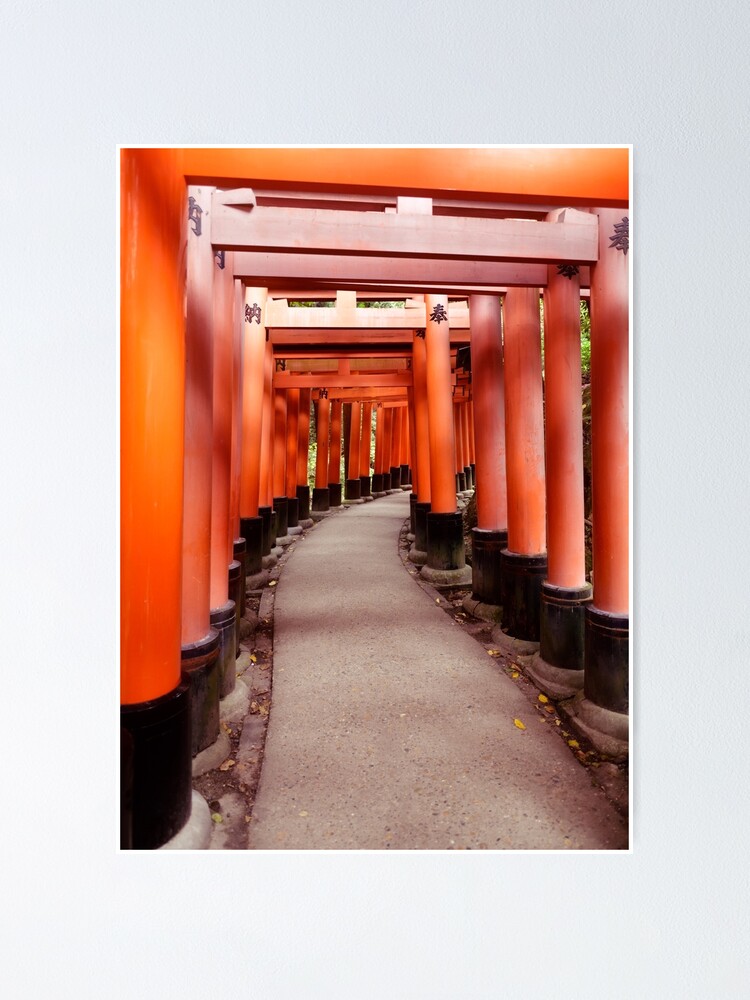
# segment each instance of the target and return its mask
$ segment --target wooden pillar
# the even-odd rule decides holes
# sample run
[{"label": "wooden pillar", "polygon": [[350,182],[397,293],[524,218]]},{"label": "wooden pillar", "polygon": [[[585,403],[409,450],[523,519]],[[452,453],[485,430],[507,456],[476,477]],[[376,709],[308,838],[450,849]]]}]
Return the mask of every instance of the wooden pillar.
[{"label": "wooden pillar", "polygon": [[462,515],[456,508],[455,474],[453,463],[455,444],[453,423],[452,380],[447,296],[426,295],[425,299],[426,321],[425,342],[429,428],[431,492],[431,509],[427,516],[427,561],[420,573],[435,585],[459,585],[471,582],[471,570],[465,563]]},{"label": "wooden pillar", "polygon": [[375,453],[374,462],[374,474],[372,480],[371,488],[373,496],[378,497],[384,495],[383,472],[383,432],[384,410],[382,402],[377,402],[376,407]]},{"label": "wooden pillar", "polygon": [[169,149],[123,149],[121,153],[120,196],[121,228],[121,343],[120,390],[121,396],[120,509],[121,513],[120,626],[121,722],[124,772],[130,776],[121,791],[121,847],[158,848],[181,829],[191,813],[191,731],[189,681],[181,675],[182,524],[185,393],[184,256],[188,225],[188,200],[181,172],[181,151]]},{"label": "wooden pillar", "polygon": [[391,459],[392,437],[393,413],[393,406],[384,407],[383,428],[383,488],[385,492],[389,492],[392,488],[391,477]]},{"label": "wooden pillar", "polygon": [[273,454],[273,507],[275,514],[275,536],[276,540],[289,538],[288,531],[288,509],[286,491],[286,468],[287,446],[286,432],[287,414],[287,401],[286,394],[283,390],[273,389],[274,417]]},{"label": "wooden pillar", "polygon": [[339,400],[331,403],[328,480],[329,498],[330,508],[338,508],[341,504],[342,496],[341,482],[342,404]]},{"label": "wooden pillar", "polygon": [[286,434],[286,461],[285,494],[287,498],[288,520],[288,528],[298,528],[299,522],[297,493],[296,495],[297,479],[297,465],[299,442],[299,416],[300,390],[296,388],[286,389],[287,407]]},{"label": "wooden pillar", "polygon": [[460,406],[460,415],[462,439],[462,449],[466,487],[469,491],[474,485],[473,473],[471,468],[470,445],[469,422],[469,412],[470,402],[465,398]]},{"label": "wooden pillar", "polygon": [[[213,422],[210,575],[210,620],[221,634],[219,683],[222,698],[233,689],[236,676],[234,661],[238,652],[242,562],[234,558],[233,547],[230,543],[229,516],[231,452],[232,439],[234,299],[231,253],[229,268],[218,266],[223,262],[212,254],[213,290],[212,342],[213,346]],[[194,725],[193,744],[196,752],[213,743],[218,735],[219,721],[218,696],[214,703],[214,688],[209,691],[203,683],[199,689],[194,688],[193,718]],[[210,697],[210,717],[205,701],[198,712],[196,703],[204,697]],[[231,620],[232,630],[222,631],[223,623]]]},{"label": "wooden pillar", "polygon": [[[547,509],[547,576],[541,590],[540,657],[535,664],[535,679],[546,692],[554,697],[571,697],[583,683],[585,606],[591,601],[591,586],[586,582],[585,559],[580,325],[580,282],[577,268],[567,267],[562,273],[556,264],[548,267],[548,284],[544,296],[545,361],[545,430]],[[594,225],[596,220],[584,213],[577,214]],[[551,221],[567,212],[552,213]]]},{"label": "wooden pillar", "polygon": [[454,401],[453,406],[453,417],[455,446],[454,455],[454,464],[456,476],[456,493],[463,493],[466,489],[466,478],[464,468],[463,437],[461,425],[461,414],[462,406]]},{"label": "wooden pillar", "polygon": [[316,407],[316,438],[317,442],[315,484],[313,491],[312,506],[312,512],[328,512],[330,505],[330,497],[328,483],[329,461],[330,406],[327,394],[327,389],[322,389]]},{"label": "wooden pillar", "polygon": [[408,404],[400,407],[400,451],[399,455],[400,475],[400,482],[402,489],[407,486],[411,485],[409,473],[409,426],[408,421],[409,413]]},{"label": "wooden pillar", "polygon": [[[241,534],[240,517],[241,470],[242,454],[242,376],[243,332],[242,328],[243,288],[241,279],[234,279],[233,285],[232,336],[232,385],[231,458],[229,502],[230,506],[229,543],[238,559],[243,563],[243,571],[247,571],[246,538]],[[244,603],[241,610],[244,614]],[[229,254],[230,262],[233,255]]]},{"label": "wooden pillar", "polygon": [[401,447],[401,419],[400,408],[395,407],[392,409],[391,428],[390,461],[389,468],[391,480],[391,489],[400,489],[401,483],[400,453]]},{"label": "wooden pillar", "polygon": [[362,418],[362,403],[352,402],[351,407],[351,413],[349,433],[348,464],[348,473],[345,488],[345,500],[350,503],[361,502],[361,485],[359,477],[359,466],[360,438]]},{"label": "wooden pillar", "polygon": [[409,553],[409,559],[417,565],[425,565],[427,558],[427,515],[431,509],[430,458],[425,331],[416,331],[413,338],[412,353],[415,422],[415,444],[412,461],[416,470],[416,482],[417,488],[414,512],[414,542]]},{"label": "wooden pillar", "polygon": [[360,497],[371,497],[370,463],[372,428],[372,413],[373,403],[369,401],[362,404],[362,415],[360,439],[359,470],[360,476]]},{"label": "wooden pillar", "polygon": [[628,260],[629,218],[622,210],[599,209],[599,258],[591,272],[591,406],[593,530],[593,601],[586,611],[585,668],[584,699],[610,715],[606,720],[599,711],[595,725],[624,743],[627,739],[629,618],[628,542],[629,526]]},{"label": "wooden pillar", "polygon": [[545,488],[542,380],[539,295],[537,288],[510,288],[505,297],[505,323],[504,330],[506,453],[508,519],[508,547],[502,555],[503,621],[511,637],[534,642],[539,641],[540,590],[546,573]]},{"label": "wooden pillar", "polygon": [[260,512],[261,482],[261,454],[263,431],[263,416],[265,399],[266,361],[266,310],[267,292],[265,288],[247,287],[244,292],[241,316],[241,326],[243,333],[244,360],[243,375],[243,436],[241,496],[240,502],[242,535],[246,538],[247,556],[246,572],[254,577],[261,573],[264,544],[264,522]]},{"label": "wooden pillar", "polygon": [[300,392],[298,428],[297,472],[296,495],[298,503],[298,522],[301,527],[310,527],[312,523],[310,516],[310,493],[308,481],[309,436],[311,388],[302,388]]},{"label": "wooden pillar", "polygon": [[470,302],[473,404],[466,403],[467,409],[474,408],[482,432],[477,441],[475,468],[477,527],[472,530],[472,597],[488,609],[481,615],[491,620],[498,620],[502,603],[501,554],[508,544],[505,419],[505,388],[500,297],[491,295],[471,295]]},{"label": "wooden pillar", "polygon": [[408,464],[413,497],[415,503],[418,492],[418,473],[416,459],[416,426],[414,389],[413,385],[407,388],[408,410],[409,452]]},{"label": "wooden pillar", "polygon": [[274,359],[273,348],[266,331],[266,340],[264,354],[264,372],[262,418],[260,448],[260,467],[259,512],[263,526],[263,537],[262,562],[263,568],[267,568],[275,563],[277,557],[271,552],[275,539],[273,500],[273,443],[274,421],[273,382]]}]

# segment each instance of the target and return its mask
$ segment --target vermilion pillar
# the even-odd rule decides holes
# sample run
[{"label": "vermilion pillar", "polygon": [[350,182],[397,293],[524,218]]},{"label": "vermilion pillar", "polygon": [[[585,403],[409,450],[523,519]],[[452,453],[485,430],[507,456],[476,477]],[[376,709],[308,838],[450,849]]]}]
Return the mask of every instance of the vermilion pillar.
[{"label": "vermilion pillar", "polygon": [[429,432],[425,332],[417,331],[414,335],[412,349],[412,356],[415,426],[415,444],[412,461],[416,469],[416,481],[417,489],[414,510],[414,542],[409,553],[409,559],[417,565],[425,565],[427,558],[427,516],[431,507],[429,444]]},{"label": "vermilion pillar", "polygon": [[470,418],[469,402],[466,398],[460,406],[460,418],[462,439],[465,481],[467,490],[471,490],[474,485],[473,475],[471,467],[469,422]]},{"label": "vermilion pillar", "polygon": [[275,564],[277,557],[271,552],[275,538],[273,507],[273,433],[274,429],[273,378],[274,361],[272,343],[267,339],[267,330],[264,357],[264,375],[261,436],[260,445],[260,473],[259,506],[258,512],[263,524],[263,550],[262,565],[264,569]]},{"label": "vermilion pillar", "polygon": [[473,397],[473,391],[468,405],[469,407],[468,413],[469,415],[468,427],[469,433],[469,442],[470,464],[472,475],[472,483],[476,486],[476,471],[475,466],[476,456],[475,433],[475,411]]},{"label": "vermilion pillar", "polygon": [[[236,673],[234,665],[239,639],[238,624],[241,593],[241,563],[233,556],[233,539],[230,545],[229,515],[233,392],[232,388],[234,319],[234,287],[231,254],[229,268],[220,266],[221,260],[212,255],[213,273],[213,437],[210,575],[210,619],[220,636],[218,689],[223,697],[233,689]],[[194,730],[207,728],[208,716],[205,703],[198,712],[199,695],[208,694],[204,684],[197,691],[194,684],[193,711]],[[218,702],[214,714],[212,701],[210,718],[211,728],[197,744],[195,730],[193,736],[195,749],[201,749],[214,741],[218,733]]]},{"label": "vermilion pillar", "polygon": [[540,590],[546,571],[545,485],[539,290],[534,288],[510,288],[505,297],[504,351],[505,373],[506,463],[508,515],[508,547],[502,554],[503,622],[510,636],[535,642],[539,640]]},{"label": "vermilion pillar", "polygon": [[297,482],[297,464],[299,441],[298,421],[299,417],[300,390],[296,388],[286,389],[287,408],[286,431],[286,473],[285,484],[288,512],[288,528],[299,528],[298,503],[296,492]]},{"label": "vermilion pillar", "polygon": [[[246,575],[247,567],[246,538],[241,534],[240,523],[240,498],[242,423],[242,335],[243,287],[240,279],[235,279],[233,284],[232,345],[232,413],[231,442],[230,502],[229,542],[234,552],[234,557],[239,560],[242,566],[242,576]],[[244,588],[241,588],[241,615],[244,615]],[[231,266],[232,254],[224,254],[224,262],[228,258]]]},{"label": "vermilion pillar", "polygon": [[409,413],[408,404],[403,406],[399,409],[400,419],[400,452],[398,458],[400,466],[400,484],[403,489],[411,485],[409,470],[409,425],[408,421]]},{"label": "vermilion pillar", "polygon": [[585,562],[580,324],[580,284],[577,269],[572,267],[561,269],[554,265],[548,268],[548,284],[544,297],[545,343],[545,365],[547,529],[548,573],[541,590],[540,659],[534,663],[535,679],[553,697],[572,696],[583,683],[584,637],[584,611],[591,598],[591,586],[586,582]]},{"label": "vermilion pillar", "polygon": [[243,333],[244,363],[243,370],[243,438],[241,492],[241,530],[247,546],[247,574],[256,579],[263,569],[264,523],[260,512],[261,480],[261,451],[265,395],[266,331],[265,321],[267,292],[265,288],[247,287],[244,293],[241,314],[241,326]]},{"label": "vermilion pillar", "polygon": [[593,602],[586,610],[585,666],[584,691],[589,724],[623,744],[627,741],[629,614],[628,548],[629,509],[628,278],[629,218],[622,211],[602,209],[597,211],[599,224],[599,258],[591,272],[591,399],[593,546]]},{"label": "vermilion pillar", "polygon": [[273,508],[275,512],[275,538],[278,543],[287,543],[290,539],[288,532],[288,508],[286,492],[286,468],[287,446],[286,430],[287,414],[287,400],[285,391],[275,389],[273,393],[274,415],[273,456]]},{"label": "vermilion pillar", "polygon": [[371,448],[372,411],[373,407],[372,402],[364,402],[362,406],[362,417],[360,441],[359,470],[360,474],[361,496],[365,498],[371,498],[370,462]]},{"label": "vermilion pillar", "polygon": [[386,493],[391,491],[392,487],[391,478],[391,459],[392,437],[393,413],[393,406],[384,407],[383,426],[383,443],[382,441],[383,455],[382,459],[383,465],[383,489]]},{"label": "vermilion pillar", "polygon": [[466,489],[466,479],[464,467],[463,434],[461,424],[461,413],[462,407],[454,401],[453,410],[454,433],[455,447],[454,459],[456,474],[456,493],[463,493]]},{"label": "vermilion pillar", "polygon": [[390,459],[390,467],[389,465],[391,489],[400,489],[401,483],[400,455],[401,447],[401,413],[400,408],[394,407],[392,411],[391,428]]},{"label": "vermilion pillar", "polygon": [[376,407],[375,453],[374,462],[374,473],[371,484],[372,496],[379,497],[384,494],[383,481],[383,432],[384,410],[382,402],[377,402]]},{"label": "vermilion pillar", "polygon": [[123,772],[132,779],[122,784],[122,848],[156,848],[171,838],[187,822],[191,807],[191,733],[189,683],[181,678],[182,525],[185,389],[184,259],[188,225],[188,200],[181,172],[181,151],[168,149],[123,149],[120,154],[121,406],[121,586],[121,712]]},{"label": "vermilion pillar", "polygon": [[455,448],[453,420],[451,359],[447,296],[426,295],[425,299],[426,321],[426,333],[425,340],[430,453],[431,509],[427,516],[427,561],[420,573],[433,584],[452,586],[471,582],[471,570],[465,563],[462,516],[456,508],[455,473],[453,459]]},{"label": "vermilion pillar", "polygon": [[416,465],[415,420],[414,385],[407,387],[408,428],[409,440],[409,477],[411,488],[410,499],[410,541],[414,541],[416,534],[416,507],[418,492],[418,471]]},{"label": "vermilion pillar", "polygon": [[315,485],[313,490],[312,511],[322,513],[329,511],[330,501],[328,482],[329,460],[330,404],[327,395],[327,389],[322,389],[316,405],[316,439],[317,443],[316,460]]},{"label": "vermilion pillar", "polygon": [[309,439],[311,388],[302,388],[300,393],[298,428],[297,478],[296,493],[298,504],[298,522],[301,527],[310,527],[313,523],[310,517],[310,493],[308,481]]},{"label": "vermilion pillar", "polygon": [[360,440],[362,417],[362,407],[360,403],[352,402],[351,407],[351,419],[349,431],[348,468],[348,474],[345,486],[345,500],[350,503],[361,502],[361,485],[359,477],[359,464]]},{"label": "vermilion pillar", "polygon": [[341,450],[342,436],[341,432],[342,412],[342,404],[339,400],[331,403],[330,428],[329,459],[328,477],[329,503],[331,510],[341,506]]},{"label": "vermilion pillar", "polygon": [[473,422],[469,411],[473,408],[482,431],[477,440],[475,469],[477,525],[472,531],[472,597],[481,604],[473,613],[495,622],[500,618],[502,599],[501,553],[508,543],[505,419],[505,386],[500,297],[491,295],[471,295],[470,303],[473,406],[467,402],[467,426]]}]

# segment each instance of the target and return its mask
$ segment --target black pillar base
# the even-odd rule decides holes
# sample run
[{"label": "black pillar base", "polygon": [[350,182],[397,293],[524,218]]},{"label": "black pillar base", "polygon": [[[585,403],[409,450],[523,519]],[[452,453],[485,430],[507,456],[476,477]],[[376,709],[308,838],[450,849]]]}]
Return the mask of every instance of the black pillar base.
[{"label": "black pillar base", "polygon": [[344,495],[346,500],[354,500],[361,499],[361,483],[358,477],[357,479],[347,479],[345,485],[345,493]]},{"label": "black pillar base", "polygon": [[133,768],[134,742],[130,733],[121,725],[120,768],[121,772],[120,815],[121,836],[120,845],[121,850],[131,850],[133,845]]},{"label": "black pillar base", "polygon": [[575,671],[584,670],[585,622],[585,608],[591,602],[592,590],[590,583],[578,588],[563,588],[555,586],[546,581],[541,586],[540,627],[540,657],[547,664],[553,667]]},{"label": "black pillar base", "polygon": [[464,471],[456,473],[457,488],[457,492],[461,493],[466,490],[466,480]]},{"label": "black pillar base", "polygon": [[502,606],[502,568],[501,553],[507,546],[508,530],[498,530],[473,528],[472,533],[472,597],[481,603],[496,606]]},{"label": "black pillar base", "polygon": [[308,521],[310,518],[310,488],[306,485],[298,485],[296,489],[296,496],[298,503],[298,523],[302,521]]},{"label": "black pillar base", "polygon": [[386,472],[388,473],[383,473],[383,486],[382,488],[384,492],[388,492],[392,488],[391,481],[391,476],[390,472]]},{"label": "black pillar base", "polygon": [[288,528],[299,526],[299,504],[296,496],[293,497],[287,496],[287,534],[288,532]]},{"label": "black pillar base", "polygon": [[472,483],[476,484],[476,468],[474,463],[471,463],[469,467],[471,471]]},{"label": "black pillar base", "polygon": [[328,484],[329,500],[329,508],[333,508],[340,507],[342,502],[342,486],[340,482]]},{"label": "black pillar base", "polygon": [[435,513],[430,511],[426,516],[427,532],[427,567],[441,571],[465,568],[465,550],[463,534],[463,519],[460,512],[450,513]]},{"label": "black pillar base", "polygon": [[182,677],[189,679],[191,691],[191,757],[216,742],[219,731],[220,673],[219,664],[219,633],[212,627],[207,636],[195,643],[187,644],[181,647]]},{"label": "black pillar base", "polygon": [[418,497],[415,506],[415,527],[414,531],[415,537],[414,546],[417,551],[422,552],[427,552],[427,516],[431,509],[431,504],[419,502]]},{"label": "black pillar base", "polygon": [[416,537],[416,521],[415,523],[417,498],[416,494],[412,493],[409,498],[410,506],[410,533]]},{"label": "black pillar base", "polygon": [[312,510],[324,512],[329,510],[329,490],[328,486],[323,488],[314,488],[312,498]]},{"label": "black pillar base", "polygon": [[401,473],[400,466],[392,466],[390,469],[390,489],[396,489],[400,488],[401,482]]},{"label": "black pillar base", "polygon": [[147,702],[121,706],[121,725],[132,739],[132,836],[131,845],[133,849],[157,849],[172,838],[186,823],[191,813],[192,795],[190,687],[188,680],[184,677],[177,687],[163,696]]},{"label": "black pillar base", "polygon": [[274,540],[272,533],[273,525],[273,508],[270,506],[259,506],[258,511],[258,515],[262,521],[262,545],[261,556],[270,556]]},{"label": "black pillar base", "polygon": [[502,596],[503,615],[502,623],[509,636],[528,641],[538,642],[540,637],[540,604],[541,586],[547,574],[547,558],[546,553],[530,555],[515,553],[505,549],[501,554]]},{"label": "black pillar base", "polygon": [[465,466],[464,471],[466,486],[467,489],[473,489],[475,484],[472,470],[470,466]]},{"label": "black pillar base", "polygon": [[273,497],[273,509],[275,513],[274,539],[281,537],[285,537],[288,533],[288,506],[286,497]]},{"label": "black pillar base", "polygon": [[384,492],[383,479],[383,473],[377,473],[372,476],[371,489],[373,494],[380,493]]},{"label": "black pillar base", "polygon": [[230,600],[234,602],[235,606],[234,627],[235,627],[234,642],[234,652],[235,658],[239,656],[240,651],[239,647],[240,637],[240,619],[241,595],[245,588],[241,565],[238,561],[234,560],[229,566],[228,571],[228,595]]},{"label": "black pillar base", "polygon": [[224,698],[234,690],[236,677],[236,606],[234,600],[229,600],[224,604],[210,611],[210,624],[219,632],[219,655],[220,698]]},{"label": "black pillar base", "polygon": [[240,522],[241,530],[245,538],[247,551],[244,577],[251,576],[261,572],[263,568],[262,563],[264,545],[265,541],[264,534],[265,526],[260,515],[256,517],[242,518]]},{"label": "black pillar base", "polygon": [[245,610],[245,592],[244,581],[247,574],[248,556],[246,538],[243,536],[233,540],[233,551],[234,559],[240,563],[240,576],[242,583],[240,587],[239,617],[243,617]]},{"label": "black pillar base", "polygon": [[371,481],[369,476],[360,476],[360,493],[361,497],[371,496]]},{"label": "black pillar base", "polygon": [[400,467],[400,484],[402,487],[411,484],[411,480],[410,471],[408,464],[402,464]]},{"label": "black pillar base", "polygon": [[590,605],[585,609],[585,625],[584,696],[596,705],[614,712],[627,714],[629,709],[629,677],[628,673],[629,635],[629,616],[614,615]]}]

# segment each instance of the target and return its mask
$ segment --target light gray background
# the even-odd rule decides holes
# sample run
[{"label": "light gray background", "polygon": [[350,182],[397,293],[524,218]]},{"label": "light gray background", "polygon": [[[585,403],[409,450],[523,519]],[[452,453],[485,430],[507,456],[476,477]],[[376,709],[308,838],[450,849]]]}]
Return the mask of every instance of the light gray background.
[{"label": "light gray background", "polygon": [[[747,368],[748,176],[747,7],[742,3],[480,3],[169,3],[5,2],[0,13],[0,382],[2,561],[3,979],[13,995],[97,997],[422,998],[708,998],[745,996],[747,980],[747,500]],[[635,594],[635,837],[630,855],[120,855],[117,851],[118,482],[117,143],[633,143]]]}]

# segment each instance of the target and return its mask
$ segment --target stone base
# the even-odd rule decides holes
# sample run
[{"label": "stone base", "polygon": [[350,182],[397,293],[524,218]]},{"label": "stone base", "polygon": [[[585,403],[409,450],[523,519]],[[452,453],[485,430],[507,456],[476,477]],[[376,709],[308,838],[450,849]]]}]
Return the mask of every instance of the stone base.
[{"label": "stone base", "polygon": [[391,494],[399,494],[402,492],[400,488],[401,487],[397,488],[392,488],[387,490],[386,493],[390,495]]},{"label": "stone base", "polygon": [[419,550],[412,546],[409,552],[408,557],[409,561],[419,566],[424,566],[427,561],[427,552],[425,551]]},{"label": "stone base", "polygon": [[235,678],[235,686],[231,693],[221,701],[220,706],[221,720],[226,723],[237,722],[242,721],[247,713],[250,701],[250,693],[247,684],[241,679]]},{"label": "stone base", "polygon": [[437,589],[451,589],[464,586],[471,586],[472,576],[471,567],[465,565],[461,568],[451,569],[437,569],[424,564],[420,572],[420,576]]},{"label": "stone base", "polygon": [[571,726],[581,735],[588,739],[598,752],[618,762],[626,760],[629,754],[629,715],[611,711],[595,704],[583,696],[579,697],[565,704],[566,714]]},{"label": "stone base", "polygon": [[491,636],[493,643],[511,656],[530,655],[539,651],[539,643],[534,641],[525,640],[514,637],[507,634],[499,627],[493,629]]},{"label": "stone base", "polygon": [[313,523],[315,523],[324,519],[329,516],[333,512],[330,509],[326,510],[311,510],[311,519]]},{"label": "stone base", "polygon": [[412,532],[408,532],[406,537],[409,542],[412,543],[415,541],[415,536]]},{"label": "stone base", "polygon": [[212,830],[212,821],[207,801],[196,791],[192,789],[191,808],[190,814],[185,824],[178,833],[158,849],[163,850],[204,850],[208,848]]},{"label": "stone base", "polygon": [[372,493],[373,498],[379,498],[384,496],[387,495],[386,491],[377,491]]},{"label": "stone base", "polygon": [[297,536],[302,534],[303,528],[299,523],[288,527],[288,536]]},{"label": "stone base", "polygon": [[373,495],[369,494],[362,497],[363,502],[370,502],[374,500],[375,499]]},{"label": "stone base", "polygon": [[303,529],[308,529],[312,527],[315,522],[312,517],[308,517],[300,520],[298,525]]},{"label": "stone base", "polygon": [[274,545],[271,554],[276,557],[277,560],[283,553],[283,548],[279,545]]},{"label": "stone base", "polygon": [[359,498],[349,499],[344,499],[343,504],[345,507],[356,504],[362,504],[366,501],[360,497]]},{"label": "stone base", "polygon": [[402,492],[411,492],[412,490],[412,486],[411,482],[406,484],[402,484],[401,489]]},{"label": "stone base", "polygon": [[231,744],[228,736],[222,730],[214,743],[196,756],[192,762],[192,778],[198,777],[218,767],[231,754]]},{"label": "stone base", "polygon": [[245,584],[245,592],[259,590],[267,585],[269,578],[269,574],[267,570],[263,570],[260,572],[246,577]]},{"label": "stone base", "polygon": [[268,570],[277,564],[278,558],[275,554],[271,553],[262,557],[262,567],[264,570]]},{"label": "stone base", "polygon": [[547,663],[538,652],[532,656],[530,660],[524,667],[524,671],[539,689],[550,698],[556,701],[564,700],[573,697],[583,689],[584,677],[584,669],[575,670],[553,666]]},{"label": "stone base", "polygon": [[[476,599],[473,593],[463,599],[462,606],[467,613],[482,620],[496,624],[499,624],[502,619],[502,607],[494,604],[485,603]],[[472,567],[473,574],[474,576],[474,568]]]},{"label": "stone base", "polygon": [[[276,538],[276,546],[273,551],[279,550],[279,556],[283,551],[283,549],[291,543],[295,538],[295,536],[291,534],[287,534]],[[291,530],[287,528],[287,531]]]}]

